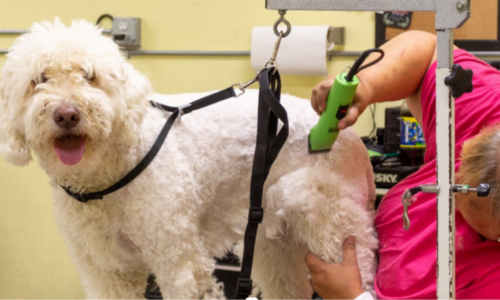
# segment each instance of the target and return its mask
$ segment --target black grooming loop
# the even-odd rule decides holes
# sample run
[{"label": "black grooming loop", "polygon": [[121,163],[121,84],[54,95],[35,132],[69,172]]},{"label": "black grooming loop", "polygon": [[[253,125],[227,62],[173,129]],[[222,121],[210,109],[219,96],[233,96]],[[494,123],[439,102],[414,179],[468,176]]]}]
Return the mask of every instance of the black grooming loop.
[{"label": "black grooming loop", "polygon": [[[288,136],[288,124],[287,113],[280,103],[281,87],[281,83],[279,73],[273,68],[262,71],[259,77],[260,88],[259,98],[257,139],[252,174],[250,196],[250,206],[247,226],[244,241],[244,251],[242,260],[240,277],[237,284],[236,290],[235,299],[245,299],[250,295],[252,288],[252,283],[251,276],[254,250],[258,227],[263,218],[262,199],[264,184],[273,163],[278,155]],[[277,133],[278,123],[278,118],[283,124],[281,128]]]}]

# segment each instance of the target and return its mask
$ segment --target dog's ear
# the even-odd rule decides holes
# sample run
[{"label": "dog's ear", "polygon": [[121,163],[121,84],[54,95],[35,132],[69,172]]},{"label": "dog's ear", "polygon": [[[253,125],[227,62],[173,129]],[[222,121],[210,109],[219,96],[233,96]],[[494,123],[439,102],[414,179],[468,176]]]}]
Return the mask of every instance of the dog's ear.
[{"label": "dog's ear", "polygon": [[4,82],[0,86],[0,153],[5,159],[8,162],[18,166],[22,166],[26,165],[31,161],[32,157],[24,136],[16,130],[13,118],[16,114],[11,104],[8,103],[10,99],[6,99],[3,94],[4,86]]},{"label": "dog's ear", "polygon": [[19,135],[16,135],[12,129],[4,126],[5,125],[0,125],[0,154],[4,157],[6,161],[13,164],[17,166],[25,166],[30,162],[32,158],[29,147],[27,145],[23,136]]},{"label": "dog's ear", "polygon": [[26,103],[26,99],[34,92],[34,85],[33,81],[36,74],[41,74],[41,65],[38,61],[37,50],[40,46],[33,42],[40,33],[47,32],[50,24],[46,23],[34,24],[30,33],[18,37],[14,42],[7,55],[7,60],[1,70],[0,91],[0,154],[4,157],[6,161],[18,166],[23,166],[29,163],[32,158],[29,148],[26,141],[24,127],[24,116],[27,110]]},{"label": "dog's ear", "polygon": [[124,79],[123,92],[126,102],[128,116],[138,121],[142,121],[142,116],[149,105],[149,101],[153,93],[152,88],[148,79],[131,65],[125,62],[122,66],[122,75]]},{"label": "dog's ear", "polygon": [[134,144],[137,137],[137,133],[142,122],[147,109],[150,105],[149,102],[153,93],[150,83],[146,77],[127,62],[124,62],[121,66],[122,72],[121,77],[123,80],[121,88],[122,90],[122,95],[125,101],[125,108],[123,115],[126,121],[124,124],[124,130],[121,131],[123,140],[128,140]]}]

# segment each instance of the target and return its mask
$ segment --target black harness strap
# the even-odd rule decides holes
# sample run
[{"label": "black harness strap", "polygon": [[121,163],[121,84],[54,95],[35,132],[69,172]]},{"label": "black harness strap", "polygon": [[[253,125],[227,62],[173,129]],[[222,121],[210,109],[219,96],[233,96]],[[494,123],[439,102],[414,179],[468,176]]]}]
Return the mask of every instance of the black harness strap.
[{"label": "black harness strap", "polygon": [[103,199],[103,196],[114,192],[125,186],[136,178],[153,160],[160,150],[167,136],[172,125],[179,114],[185,114],[204,107],[235,96],[234,87],[230,87],[226,89],[204,97],[180,108],[169,106],[151,101],[150,101],[153,106],[161,108],[172,113],[166,122],[153,146],[139,163],[139,164],[120,180],[108,188],[98,192],[86,193],[75,193],[70,190],[70,187],[61,186],[69,196],[81,202],[85,202],[92,200]]},{"label": "black harness strap", "polygon": [[201,98],[190,103],[179,107],[174,107],[162,104],[156,102],[150,101],[153,106],[159,107],[167,111],[173,112],[176,110],[183,110],[183,115],[199,109],[216,103],[236,96],[235,92],[232,86],[225,89]]},{"label": "black harness strap", "polygon": [[[264,184],[273,163],[278,155],[288,136],[288,121],[286,111],[280,103],[281,83],[279,73],[273,68],[265,70],[260,74],[259,79],[260,86],[258,116],[257,139],[252,173],[250,197],[250,206],[248,218],[248,223],[245,234],[244,243],[244,251],[242,261],[241,273],[237,283],[235,299],[245,299],[250,295],[252,288],[251,272],[252,272],[253,257],[258,228],[263,219],[262,197],[263,195]],[[277,134],[278,119],[283,123],[282,127]]]}]

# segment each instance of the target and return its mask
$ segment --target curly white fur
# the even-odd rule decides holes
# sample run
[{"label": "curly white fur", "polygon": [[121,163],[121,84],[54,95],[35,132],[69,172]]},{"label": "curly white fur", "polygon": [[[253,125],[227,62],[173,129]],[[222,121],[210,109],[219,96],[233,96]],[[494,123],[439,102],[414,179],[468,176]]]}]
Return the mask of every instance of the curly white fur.
[{"label": "curly white fur", "polygon": [[[174,125],[159,154],[145,171],[129,185],[101,200],[81,203],[69,197],[59,185],[70,186],[74,192],[91,192],[109,187],[136,165],[150,148],[169,114],[149,105],[148,100],[155,97],[147,79],[129,64],[111,39],[104,37],[96,27],[84,21],[77,21],[67,28],[57,20],[33,25],[31,33],[19,37],[14,43],[1,73],[0,96],[0,153],[11,163],[22,166],[31,161],[30,148],[39,157],[40,165],[51,178],[57,223],[68,244],[89,298],[142,298],[148,272],[153,272],[165,298],[223,297],[213,275],[215,257],[223,256],[242,237],[246,224],[251,169],[255,144],[257,91],[249,91],[241,98],[228,100],[184,116],[181,122]],[[283,94],[282,101],[288,112],[290,135],[266,182],[264,202],[266,214],[259,233],[254,266],[255,279],[263,291],[263,298],[307,298],[312,294],[303,257],[309,248],[328,263],[342,260],[342,242],[349,234],[357,237],[357,251],[365,290],[372,290],[377,242],[372,226],[373,175],[365,148],[351,129],[342,132],[330,153],[311,155],[307,154],[307,135],[317,119],[307,101]],[[80,161],[73,165],[63,164],[54,151],[54,141],[68,132],[85,138],[85,152]],[[63,129],[55,124],[53,114],[62,105],[72,105],[81,113],[81,120],[75,128]],[[201,94],[169,96],[162,100],[184,102],[197,99]]]}]

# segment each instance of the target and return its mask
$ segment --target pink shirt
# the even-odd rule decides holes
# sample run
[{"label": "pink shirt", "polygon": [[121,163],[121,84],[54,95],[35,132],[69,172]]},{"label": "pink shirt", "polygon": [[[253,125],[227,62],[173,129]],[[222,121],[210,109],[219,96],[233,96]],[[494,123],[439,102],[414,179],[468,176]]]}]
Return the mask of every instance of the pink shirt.
[{"label": "pink shirt", "polygon": [[[419,170],[392,188],[383,199],[377,212],[375,223],[380,238],[379,263],[375,283],[375,288],[379,298],[392,299],[436,299],[436,196],[432,194],[417,193],[415,202],[408,208],[412,227],[406,232],[403,227],[401,196],[406,189],[423,184],[436,182],[435,103],[435,76],[436,64],[434,63],[426,74],[422,84],[422,125],[427,143],[425,163]],[[484,241],[466,222],[457,210],[456,215],[456,297],[463,299],[500,299],[500,243],[493,241]],[[463,50],[455,50],[454,60],[465,69],[472,69],[474,73],[473,81],[474,89],[472,93],[463,95],[455,100],[456,114],[456,170],[460,164],[459,159],[463,142],[479,133],[482,128],[500,122],[500,72]]]}]

